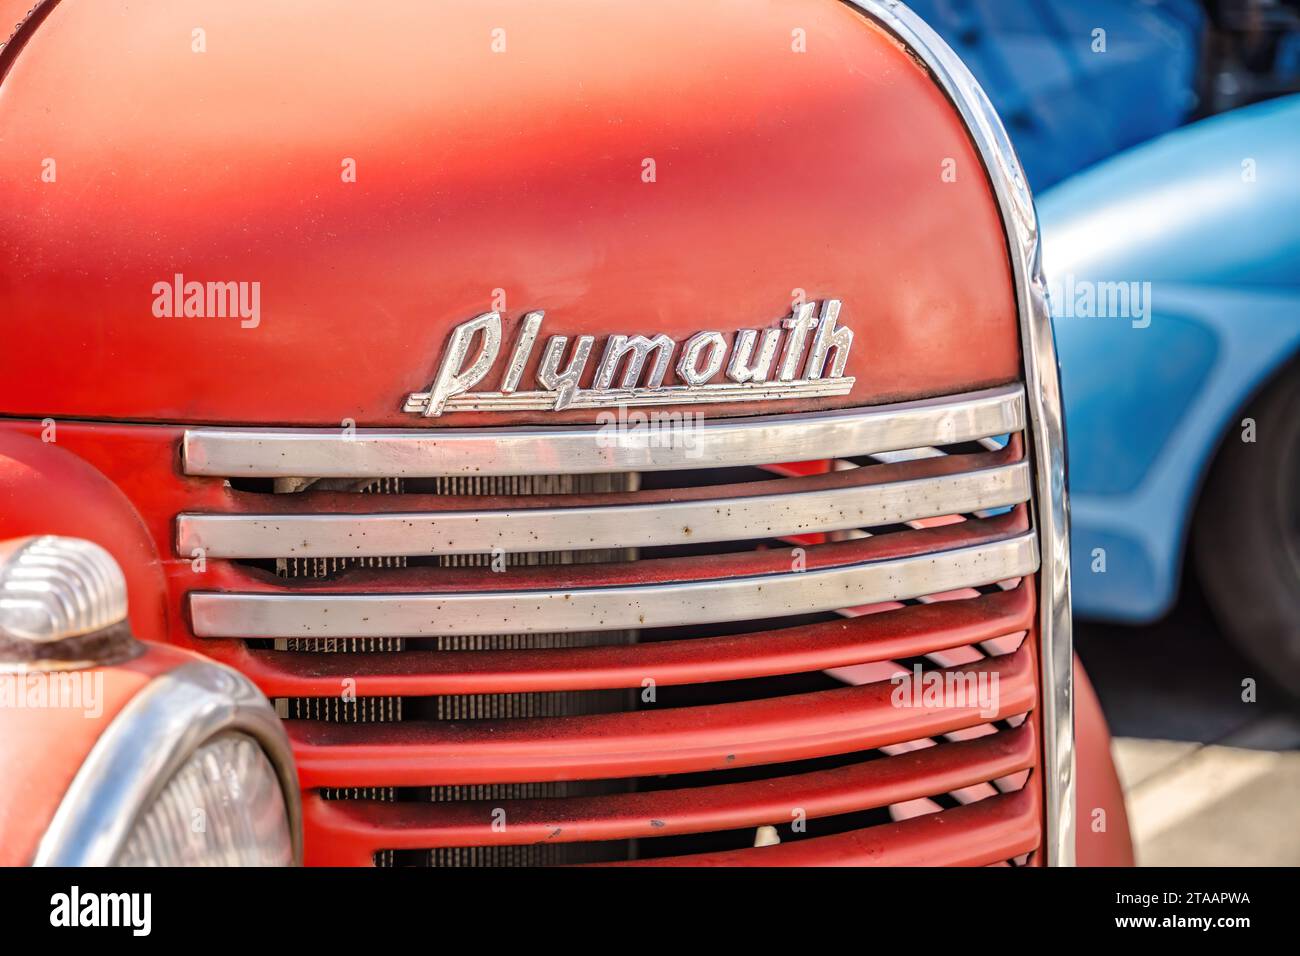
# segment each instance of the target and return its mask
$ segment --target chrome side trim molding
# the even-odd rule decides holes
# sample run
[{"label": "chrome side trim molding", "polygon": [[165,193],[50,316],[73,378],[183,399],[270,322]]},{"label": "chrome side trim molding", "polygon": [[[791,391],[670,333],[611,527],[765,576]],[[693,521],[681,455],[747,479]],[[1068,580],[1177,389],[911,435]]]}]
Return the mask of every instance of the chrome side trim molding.
[{"label": "chrome side trim molding", "polygon": [[183,514],[178,517],[177,554],[189,555],[197,548],[216,558],[363,557],[571,550],[638,547],[724,541],[852,529],[1014,505],[1030,499],[1031,476],[1027,462],[1022,462],[953,475],[808,492],[736,498],[570,508],[368,514],[289,514],[273,515]]},{"label": "chrome side trim molding", "polygon": [[612,425],[426,430],[358,430],[354,433],[316,429],[187,429],[182,444],[182,467],[185,474],[227,477],[416,477],[556,474],[691,469],[722,462],[737,466],[838,457],[970,441],[1017,431],[1024,427],[1024,389],[1019,383],[955,396],[829,412],[717,420],[697,425],[689,418],[651,429]]},{"label": "chrome side trim molding", "polygon": [[1042,710],[1047,863],[1055,865],[1075,864],[1075,762],[1073,705],[1073,659],[1070,584],[1069,512],[1064,425],[1056,353],[1040,260],[1040,242],[1036,214],[1024,174],[1005,129],[988,98],[963,62],[919,16],[897,0],[844,0],[873,19],[919,57],[957,109],[983,161],[1002,215],[1017,297],[1025,366],[1030,432],[1030,453],[1036,480],[1036,526],[1041,537],[1044,566],[1040,577]]},{"label": "chrome side trim molding", "polygon": [[909,598],[1023,576],[1038,569],[1037,536],[1029,532],[1002,541],[915,556],[805,571],[647,586],[622,586],[546,591],[375,594],[191,592],[190,609],[194,633],[200,637],[274,638],[472,635],[634,629],[778,617]]},{"label": "chrome side trim molding", "polygon": [[200,746],[220,734],[231,731],[248,735],[260,744],[278,775],[293,836],[295,864],[302,861],[301,795],[292,753],[283,725],[261,692],[243,674],[210,661],[194,661],[163,674],[144,687],[108,725],[76,774],[40,843],[33,864],[39,866],[111,866],[117,861],[139,818]]}]

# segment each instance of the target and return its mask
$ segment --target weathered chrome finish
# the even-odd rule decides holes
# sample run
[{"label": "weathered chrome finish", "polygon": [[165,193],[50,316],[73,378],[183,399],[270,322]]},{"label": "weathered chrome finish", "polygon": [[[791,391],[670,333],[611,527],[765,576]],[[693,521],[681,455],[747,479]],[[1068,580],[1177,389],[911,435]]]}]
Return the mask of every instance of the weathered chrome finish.
[{"label": "weathered chrome finish", "polygon": [[789,333],[778,371],[778,380],[788,382],[796,378],[798,367],[801,360],[808,333],[818,322],[813,314],[815,307],[814,303],[806,302],[793,309],[791,317],[783,320],[782,325]]},{"label": "weathered chrome finish", "polygon": [[[565,391],[562,408],[585,409],[604,409],[617,406],[638,407],[713,404],[840,396],[851,392],[855,379],[850,377],[819,380],[803,380],[787,382],[754,381],[744,384],[725,382],[695,386],[677,385],[652,389],[640,388],[580,389],[575,387]],[[560,383],[554,391],[498,392],[471,392],[453,397],[445,403],[444,411],[557,411],[557,395],[569,380],[557,375],[551,379]],[[406,411],[417,412],[424,393],[416,393],[408,403]],[[551,376],[544,365],[539,375]]]},{"label": "weathered chrome finish", "polygon": [[627,357],[622,383],[624,388],[635,388],[642,379],[646,363],[653,353],[653,364],[648,375],[644,379],[644,387],[654,389],[661,387],[672,357],[676,342],[664,333],[653,337],[616,335],[610,337],[593,383],[596,392],[611,389],[620,361]]},{"label": "weathered chrome finish", "polygon": [[50,643],[98,631],[127,619],[126,581],[115,560],[104,548],[85,539],[47,535],[8,542],[0,552],[0,638],[33,642]]},{"label": "weathered chrome finish", "polygon": [[958,474],[821,491],[678,502],[589,507],[420,513],[280,515],[181,514],[178,518],[177,554],[190,555],[196,547],[215,558],[360,557],[490,553],[496,549],[512,552],[638,547],[721,541],[833,531],[896,523],[941,515],[967,513],[1021,503],[1030,497],[1031,476],[1026,462]]},{"label": "weathered chrome finish", "polygon": [[512,393],[517,390],[529,355],[535,343],[544,315],[544,311],[535,311],[526,314],[522,322],[517,342],[501,386],[501,393]]},{"label": "weathered chrome finish", "polygon": [[687,469],[718,462],[738,466],[843,457],[968,441],[1018,431],[1024,427],[1024,390],[1017,384],[941,398],[829,412],[718,420],[696,425],[688,416],[670,428],[620,428],[617,423],[591,426],[550,426],[500,429],[394,430],[359,430],[352,434],[323,430],[267,429],[191,429],[184,434],[181,463],[186,474],[228,477],[412,477],[559,474]]},{"label": "weathered chrome finish", "polygon": [[810,379],[819,379],[824,373],[827,360],[831,349],[835,349],[835,357],[831,365],[830,378],[842,376],[853,340],[853,331],[847,327],[837,327],[837,320],[841,305],[837,300],[829,300],[823,304],[822,316],[817,326],[817,332],[810,351],[805,374]]},{"label": "weathered chrome finish", "polygon": [[[427,391],[408,394],[403,411],[433,418],[447,411],[531,410],[605,407],[616,404],[646,405],[775,400],[850,393],[855,379],[843,375],[853,338],[851,329],[837,326],[841,303],[837,300],[825,300],[820,318],[814,316],[815,303],[801,303],[781,325],[789,331],[779,369],[780,390],[741,387],[766,381],[782,330],[764,330],[760,362],[748,367],[757,329],[737,331],[729,359],[726,341],[721,332],[708,330],[696,333],[684,344],[676,368],[680,386],[662,385],[678,343],[667,335],[609,336],[590,389],[579,387],[596,344],[594,336],[584,335],[575,339],[570,352],[566,335],[551,336],[544,347],[536,376],[540,390],[516,391],[534,350],[544,313],[538,310],[525,315],[498,392],[470,390],[488,375],[500,352],[502,333],[501,314],[491,311],[454,328],[433,382]],[[725,365],[731,382],[709,384]],[[612,388],[620,365],[624,363],[620,389]],[[828,376],[825,367],[831,347],[836,353]],[[481,334],[477,353],[469,360],[472,345]],[[812,348],[806,349],[809,333],[815,329]]]},{"label": "weathered chrome finish", "polygon": [[846,606],[900,600],[1027,575],[1038,568],[1037,537],[1031,532],[997,542],[915,556],[822,569],[658,585],[609,587],[547,591],[381,594],[346,594],[191,592],[190,609],[194,632],[199,637],[275,638],[469,635],[633,629],[768,618],[832,610]]},{"label": "weathered chrome finish", "polygon": [[302,860],[301,797],[291,749],[282,724],[264,696],[247,678],[232,669],[207,661],[194,661],[161,675],[140,691],[103,732],[70,785],[41,842],[33,863],[45,866],[111,866],[118,859],[139,818],[166,785],[204,743],[225,732],[242,732],[258,742],[275,768],[284,797],[294,844],[295,863]]},{"label": "weathered chrome finish", "polygon": [[1041,266],[1037,218],[1024,174],[1004,127],[982,89],[962,61],[922,19],[897,0],[845,0],[875,20],[918,57],[958,110],[983,161],[1001,211],[1017,295],[1028,398],[1031,458],[1037,483],[1036,518],[1044,560],[1040,577],[1042,716],[1046,802],[1046,856],[1049,864],[1072,865],[1075,859],[1075,762],[1072,689],[1073,661],[1070,591],[1069,503],[1066,484],[1065,441],[1058,367]]},{"label": "weathered chrome finish", "polygon": [[780,329],[763,330],[761,342],[758,347],[758,355],[754,356],[755,344],[759,336],[759,331],[746,329],[738,332],[727,367],[726,377],[737,383],[756,382],[765,382],[769,377],[780,339]]},{"label": "weathered chrome finish", "polygon": [[[678,378],[688,387],[694,388],[703,386],[721,370],[726,356],[727,347],[721,333],[711,331],[697,333],[689,338],[685,344],[676,370]],[[702,368],[700,364],[702,358],[704,363]]]},{"label": "weathered chrome finish", "polygon": [[[573,353],[563,371],[559,367],[567,342],[567,336],[552,336],[548,342],[537,375],[538,383],[551,393],[550,409],[560,411],[572,405],[579,389],[579,384],[595,342],[594,336],[582,335],[575,339]],[[405,410],[411,411],[415,396],[410,396]],[[423,414],[428,415],[427,409]]]},{"label": "weathered chrome finish", "polygon": [[[428,416],[439,415],[450,397],[470,387],[485,376],[497,358],[501,343],[501,320],[499,312],[490,312],[458,325],[453,331],[431,389],[425,396],[421,414]],[[482,342],[478,354],[466,369],[466,359],[476,335],[482,333]]]}]

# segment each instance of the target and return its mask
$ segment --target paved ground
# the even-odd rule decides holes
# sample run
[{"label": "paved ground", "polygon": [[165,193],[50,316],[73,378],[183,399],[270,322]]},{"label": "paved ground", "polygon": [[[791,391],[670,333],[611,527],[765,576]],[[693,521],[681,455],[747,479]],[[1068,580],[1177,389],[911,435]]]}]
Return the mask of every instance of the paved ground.
[{"label": "paved ground", "polygon": [[[1131,628],[1076,621],[1076,647],[1095,685],[1114,735],[1114,753],[1126,797],[1139,865],[1300,865],[1300,709],[1268,684],[1268,676],[1236,653],[1219,633],[1193,581],[1185,583],[1183,599],[1169,618],[1149,628]],[[1242,680],[1249,677],[1258,681],[1257,703],[1242,701]]]}]

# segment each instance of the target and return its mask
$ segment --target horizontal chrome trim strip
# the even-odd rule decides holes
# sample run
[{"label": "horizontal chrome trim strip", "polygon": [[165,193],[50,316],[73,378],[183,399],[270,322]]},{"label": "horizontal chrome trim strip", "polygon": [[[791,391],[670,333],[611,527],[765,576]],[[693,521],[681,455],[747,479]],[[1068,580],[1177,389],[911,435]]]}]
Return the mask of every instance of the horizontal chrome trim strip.
[{"label": "horizontal chrome trim strip", "polygon": [[630,629],[771,618],[916,597],[1033,574],[1039,563],[1036,535],[1032,531],[1002,541],[908,557],[807,571],[659,585],[590,588],[562,591],[384,594],[194,592],[189,597],[194,633],[200,637],[270,638],[471,635]]},{"label": "horizontal chrome trim strip", "polygon": [[322,429],[191,429],[184,433],[181,465],[185,474],[230,477],[425,477],[467,475],[513,475],[672,470],[708,467],[724,461],[730,467],[831,458],[961,442],[1022,430],[1026,397],[1020,384],[957,395],[895,404],[815,413],[717,420],[697,425],[689,416],[666,426],[611,425],[492,428],[331,431]]},{"label": "horizontal chrome trim strip", "polygon": [[182,514],[178,518],[177,554],[189,557],[197,548],[214,558],[359,557],[492,553],[496,548],[511,552],[640,547],[736,540],[861,528],[1019,504],[1030,498],[1031,476],[1026,461],[961,474],[809,492],[722,499],[590,507],[408,513],[277,515]]},{"label": "horizontal chrome trim strip", "polygon": [[[575,409],[604,409],[616,406],[641,407],[663,405],[691,405],[745,401],[768,401],[850,394],[855,382],[853,376],[823,379],[808,379],[786,382],[718,383],[699,386],[671,386],[652,388],[636,388],[578,389],[567,407]],[[468,392],[453,396],[446,401],[444,412],[469,411],[543,411],[555,409],[557,394],[553,391],[508,392]],[[429,402],[430,392],[410,394],[403,408],[407,413],[423,413]]]}]

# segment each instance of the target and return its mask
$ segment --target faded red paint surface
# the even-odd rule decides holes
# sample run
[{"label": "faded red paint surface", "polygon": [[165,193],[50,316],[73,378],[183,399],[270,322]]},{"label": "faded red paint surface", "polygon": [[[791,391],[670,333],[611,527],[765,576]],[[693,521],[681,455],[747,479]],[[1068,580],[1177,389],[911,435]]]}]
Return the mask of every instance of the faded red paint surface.
[{"label": "faded red paint surface", "polygon": [[1123,793],[1110,750],[1110,734],[1096,694],[1082,666],[1076,658],[1074,673],[1075,701],[1077,834],[1076,839],[1077,864],[1081,866],[1134,866],[1134,858]]},{"label": "faded red paint surface", "polygon": [[[770,410],[857,404],[961,390],[1018,378],[1019,338],[1002,227],[979,161],[956,114],[922,69],[891,40],[846,5],[813,0],[775,4],[667,2],[651,4],[482,2],[357,5],[336,0],[224,5],[184,0],[148,7],[105,1],[57,4],[18,56],[0,88],[0,313],[7,347],[0,355],[0,408],[11,414],[184,422],[429,425],[399,410],[406,393],[427,388],[450,327],[492,308],[493,290],[504,289],[507,343],[526,309],[545,309],[544,334],[690,333],[770,326],[789,313],[792,291],[844,300],[841,322],[854,328],[852,396],[768,405]],[[190,280],[260,282],[260,325],[244,329],[237,318],[155,318],[153,286],[180,273]],[[592,418],[589,412],[512,414],[512,421]],[[791,23],[807,31],[807,54],[791,53]],[[448,425],[507,420],[463,413],[437,420]],[[492,29],[505,28],[508,56],[492,53]],[[206,53],[190,51],[194,25],[206,29]],[[57,160],[57,181],[42,182],[42,158]],[[343,159],[356,160],[356,183],[341,181]],[[943,160],[956,160],[957,182],[940,179]],[[728,416],[758,410],[742,403],[713,410]],[[655,182],[642,181],[643,160],[655,160]]]}]

